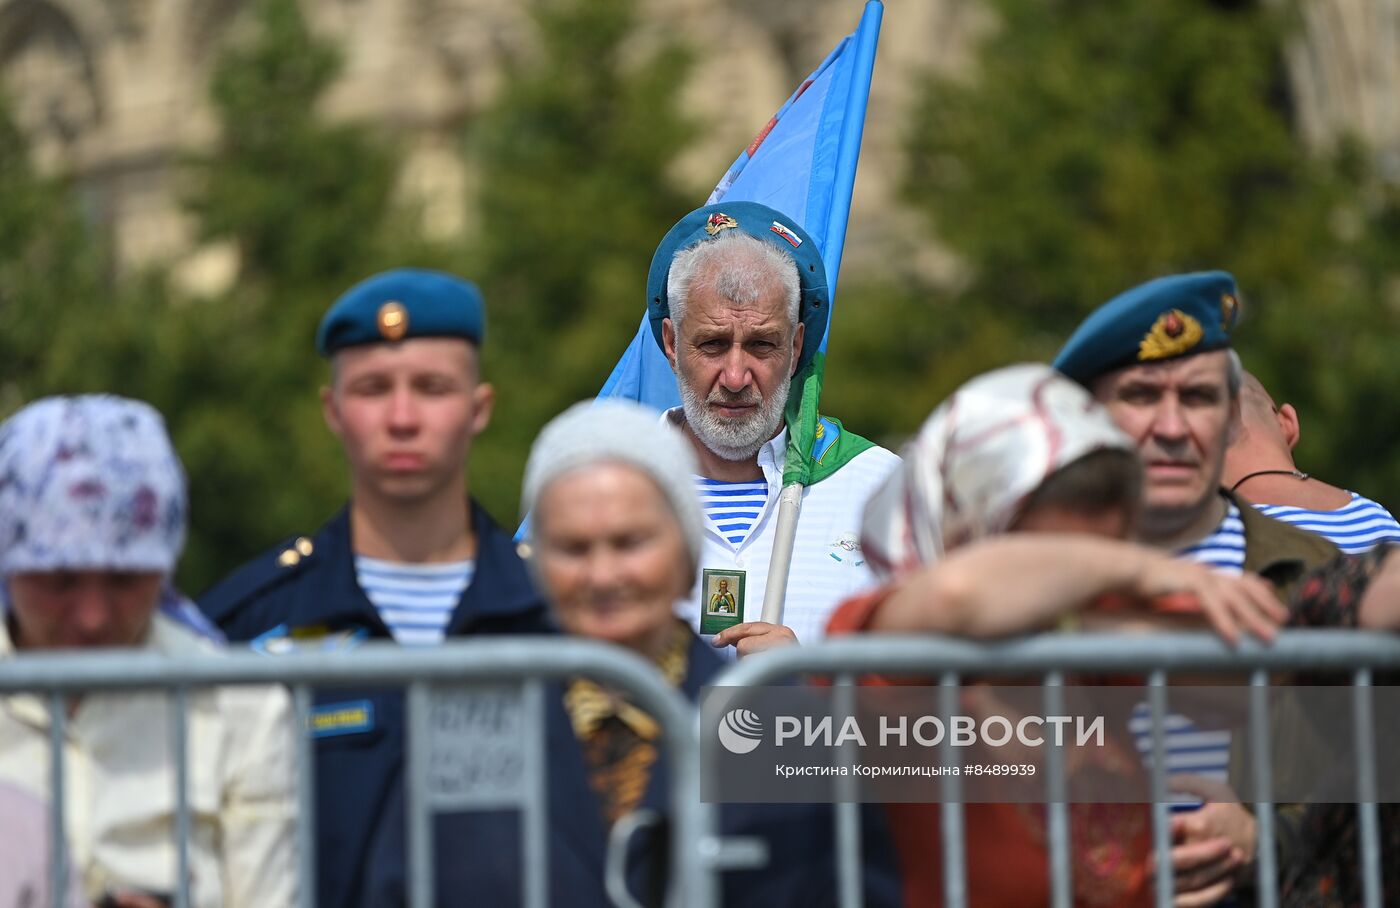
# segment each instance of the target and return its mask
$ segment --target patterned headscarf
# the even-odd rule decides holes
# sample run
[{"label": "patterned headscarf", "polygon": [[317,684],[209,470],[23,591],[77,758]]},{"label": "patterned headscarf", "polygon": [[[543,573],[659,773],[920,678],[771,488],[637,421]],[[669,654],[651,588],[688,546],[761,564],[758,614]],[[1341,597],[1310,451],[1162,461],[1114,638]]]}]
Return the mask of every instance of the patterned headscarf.
[{"label": "patterned headscarf", "polygon": [[145,403],[108,395],[45,398],[27,406],[0,425],[0,574],[71,569],[154,571],[168,574],[174,569],[185,540],[187,503],[185,475],[159,413]]},{"label": "patterned headscarf", "polygon": [[934,560],[948,550],[991,535],[1005,532],[1020,514],[1023,503],[1052,473],[1092,452],[1106,449],[1135,450],[1131,440],[1115,426],[1107,411],[1079,385],[1047,366],[1024,363],[987,373],[964,384],[936,409],[902,453],[903,463],[868,502],[863,519],[862,546],[870,565],[884,580]]}]

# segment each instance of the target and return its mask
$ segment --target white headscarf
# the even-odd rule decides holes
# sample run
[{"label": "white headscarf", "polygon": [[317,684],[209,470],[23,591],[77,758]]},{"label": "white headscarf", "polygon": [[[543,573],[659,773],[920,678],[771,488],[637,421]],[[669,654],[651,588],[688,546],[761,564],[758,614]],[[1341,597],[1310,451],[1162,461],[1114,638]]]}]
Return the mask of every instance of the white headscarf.
[{"label": "white headscarf", "polygon": [[950,549],[1007,530],[1019,515],[1024,502],[1052,473],[1092,452],[1107,449],[1135,451],[1133,444],[1085,389],[1046,365],[1024,364],[996,370],[973,379],[957,390],[934,411],[913,441],[902,452],[903,463],[867,503],[862,528],[862,547],[873,570],[886,579],[934,560]]}]

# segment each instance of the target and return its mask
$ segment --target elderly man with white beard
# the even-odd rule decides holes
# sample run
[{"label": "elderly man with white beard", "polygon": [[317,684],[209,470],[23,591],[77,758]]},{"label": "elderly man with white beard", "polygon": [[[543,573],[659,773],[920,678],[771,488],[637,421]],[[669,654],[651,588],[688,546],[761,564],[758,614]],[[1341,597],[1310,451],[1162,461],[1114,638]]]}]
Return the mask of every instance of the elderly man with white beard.
[{"label": "elderly man with white beard", "polygon": [[[828,618],[841,601],[874,582],[859,546],[858,532],[865,502],[899,462],[894,454],[846,432],[837,420],[822,418],[812,456],[821,461],[844,433],[843,446],[859,452],[827,478],[803,489],[781,625],[760,621],[777,527],[778,504],[788,444],[784,415],[793,378],[816,354],[829,317],[830,299],[825,270],[816,242],[788,216],[754,202],[728,202],[697,209],[675,225],[657,248],[648,279],[649,315],[653,331],[675,373],[682,403],[664,416],[679,427],[696,452],[700,470],[695,480],[705,511],[705,542],[696,586],[682,606],[685,616],[713,645],[741,655],[792,642],[812,642],[824,635]],[[723,598],[726,609],[708,606]],[[730,595],[738,609],[728,609]]]}]

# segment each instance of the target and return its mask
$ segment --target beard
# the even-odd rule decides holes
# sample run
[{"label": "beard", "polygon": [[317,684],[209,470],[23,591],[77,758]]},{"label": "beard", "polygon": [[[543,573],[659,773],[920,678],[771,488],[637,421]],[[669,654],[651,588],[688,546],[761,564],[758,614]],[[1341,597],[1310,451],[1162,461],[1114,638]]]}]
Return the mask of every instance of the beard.
[{"label": "beard", "polygon": [[[775,436],[782,422],[792,377],[786,374],[778,387],[766,400],[755,386],[737,394],[730,394],[717,387],[704,399],[679,375],[678,384],[684,413],[688,424],[695,436],[711,451],[723,459],[731,461],[743,461],[752,458],[765,443]],[[714,406],[755,406],[752,414],[740,419],[724,419],[709,409]]]}]

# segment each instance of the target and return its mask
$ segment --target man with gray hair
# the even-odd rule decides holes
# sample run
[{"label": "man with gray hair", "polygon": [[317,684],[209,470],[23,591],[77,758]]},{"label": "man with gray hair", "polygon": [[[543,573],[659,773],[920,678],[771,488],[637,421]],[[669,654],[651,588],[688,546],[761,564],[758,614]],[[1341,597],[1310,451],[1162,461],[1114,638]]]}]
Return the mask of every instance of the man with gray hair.
[{"label": "man with gray hair", "polygon": [[[695,479],[705,513],[705,546],[696,589],[683,605],[684,616],[719,647],[732,645],[740,655],[785,642],[819,640],[836,605],[874,580],[859,549],[858,534],[864,503],[899,461],[895,455],[845,431],[837,420],[821,419],[813,455],[819,458],[839,442],[858,452],[826,479],[803,489],[781,626],[760,619],[778,527],[777,506],[787,454],[788,434],[784,419],[795,374],[810,363],[822,340],[831,309],[825,270],[816,242],[788,216],[754,202],[729,202],[699,208],[674,225],[657,249],[648,278],[649,316],[653,332],[675,373],[682,405],[666,414],[694,447],[701,472]],[[703,607],[721,589],[738,604],[733,614]]]}]

